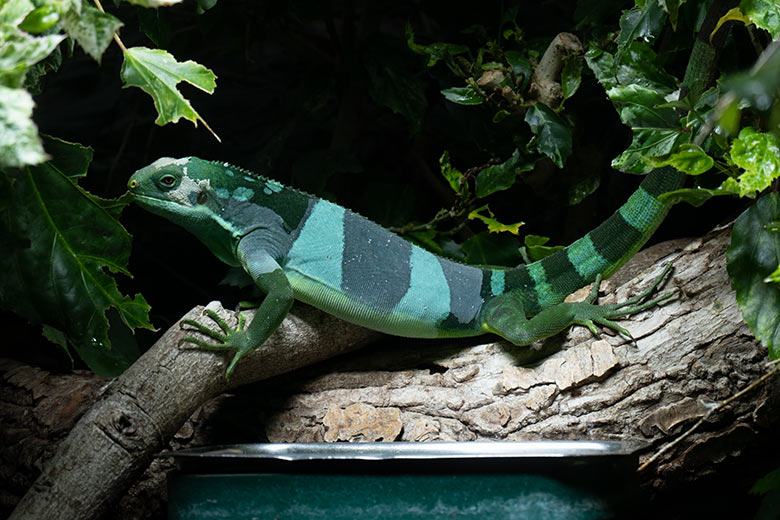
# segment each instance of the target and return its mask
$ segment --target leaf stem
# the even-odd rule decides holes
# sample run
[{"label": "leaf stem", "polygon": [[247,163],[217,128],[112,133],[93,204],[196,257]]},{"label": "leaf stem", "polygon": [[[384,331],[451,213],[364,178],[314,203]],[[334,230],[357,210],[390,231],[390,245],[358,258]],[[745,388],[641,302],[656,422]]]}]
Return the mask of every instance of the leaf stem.
[{"label": "leaf stem", "polygon": [[[127,50],[123,43],[116,32],[114,32],[113,37],[114,40],[118,45],[124,54]],[[101,13],[106,14],[104,9],[101,4],[100,0],[93,0],[96,7]]]}]

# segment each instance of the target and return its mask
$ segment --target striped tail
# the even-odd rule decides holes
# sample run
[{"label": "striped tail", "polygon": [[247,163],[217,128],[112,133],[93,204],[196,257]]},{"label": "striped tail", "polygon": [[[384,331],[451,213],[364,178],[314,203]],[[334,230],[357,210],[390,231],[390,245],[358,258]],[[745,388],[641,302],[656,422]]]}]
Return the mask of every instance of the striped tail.
[{"label": "striped tail", "polygon": [[[658,195],[680,188],[685,175],[670,167],[662,167],[651,172],[627,201],[614,214],[593,230],[563,249],[539,261],[505,271],[505,293],[517,289],[522,294],[527,315],[534,315],[542,309],[561,302],[571,293],[595,280],[599,273],[605,278],[611,275],[643,246],[662,222],[672,205],[658,201]],[[529,293],[528,288],[533,288],[534,298]]]}]

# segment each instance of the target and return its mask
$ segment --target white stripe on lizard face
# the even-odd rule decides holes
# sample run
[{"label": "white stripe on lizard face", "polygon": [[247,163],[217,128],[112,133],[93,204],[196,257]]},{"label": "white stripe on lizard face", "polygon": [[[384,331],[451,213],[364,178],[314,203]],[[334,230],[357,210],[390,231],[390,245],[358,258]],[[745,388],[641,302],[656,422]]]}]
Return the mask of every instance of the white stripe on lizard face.
[{"label": "white stripe on lizard face", "polygon": [[193,206],[190,200],[193,200],[197,197],[191,197],[192,193],[196,194],[202,191],[210,189],[210,179],[205,179],[197,181],[190,178],[186,175],[183,175],[180,183],[176,189],[169,191],[167,195],[169,199],[184,206]]},{"label": "white stripe on lizard face", "polygon": [[181,166],[186,166],[189,162],[189,158],[174,159],[169,157],[165,157],[159,159],[152,163],[152,167],[159,169],[170,165]]}]

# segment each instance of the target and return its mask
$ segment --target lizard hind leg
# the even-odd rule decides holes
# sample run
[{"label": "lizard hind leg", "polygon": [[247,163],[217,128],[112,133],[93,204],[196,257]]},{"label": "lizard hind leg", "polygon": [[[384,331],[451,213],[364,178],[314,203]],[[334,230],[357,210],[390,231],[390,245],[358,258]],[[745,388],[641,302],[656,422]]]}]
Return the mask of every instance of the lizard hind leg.
[{"label": "lizard hind leg", "polygon": [[636,296],[624,302],[608,305],[595,305],[601,276],[597,276],[592,292],[586,300],[581,302],[565,302],[547,307],[529,319],[525,315],[520,295],[511,291],[497,296],[486,302],[482,313],[483,329],[488,332],[496,333],[516,345],[529,345],[534,342],[554,335],[575,324],[585,326],[598,336],[596,324],[612,329],[628,338],[632,337],[629,331],[612,320],[632,315],[652,307],[674,295],[673,291],[648,300],[673,267],[669,263],[662,273],[649,288]]}]

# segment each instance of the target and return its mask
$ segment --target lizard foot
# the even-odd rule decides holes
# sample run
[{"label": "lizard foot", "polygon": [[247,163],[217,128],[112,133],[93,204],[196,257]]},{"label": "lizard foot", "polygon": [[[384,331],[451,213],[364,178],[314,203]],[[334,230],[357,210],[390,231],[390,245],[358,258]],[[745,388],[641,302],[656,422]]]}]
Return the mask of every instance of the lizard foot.
[{"label": "lizard foot", "polygon": [[650,308],[675,295],[676,291],[671,291],[649,300],[645,301],[665,279],[674,265],[670,262],[665,267],[662,273],[655,280],[652,285],[641,293],[621,303],[599,306],[594,304],[597,297],[602,276],[598,275],[594,283],[591,293],[585,301],[581,302],[582,307],[578,307],[574,322],[587,327],[594,335],[598,335],[596,324],[609,328],[629,338],[634,339],[629,331],[612,320],[632,315]]},{"label": "lizard foot", "polygon": [[194,320],[182,320],[181,325],[182,329],[187,326],[204,335],[216,341],[217,343],[208,342],[193,336],[186,336],[181,342],[190,343],[208,350],[234,350],[235,354],[226,372],[226,378],[229,378],[239,360],[254,348],[248,340],[245,329],[246,319],[244,313],[239,313],[238,326],[234,329],[214,311],[207,308],[203,312],[216,323],[220,331],[215,330]]}]

